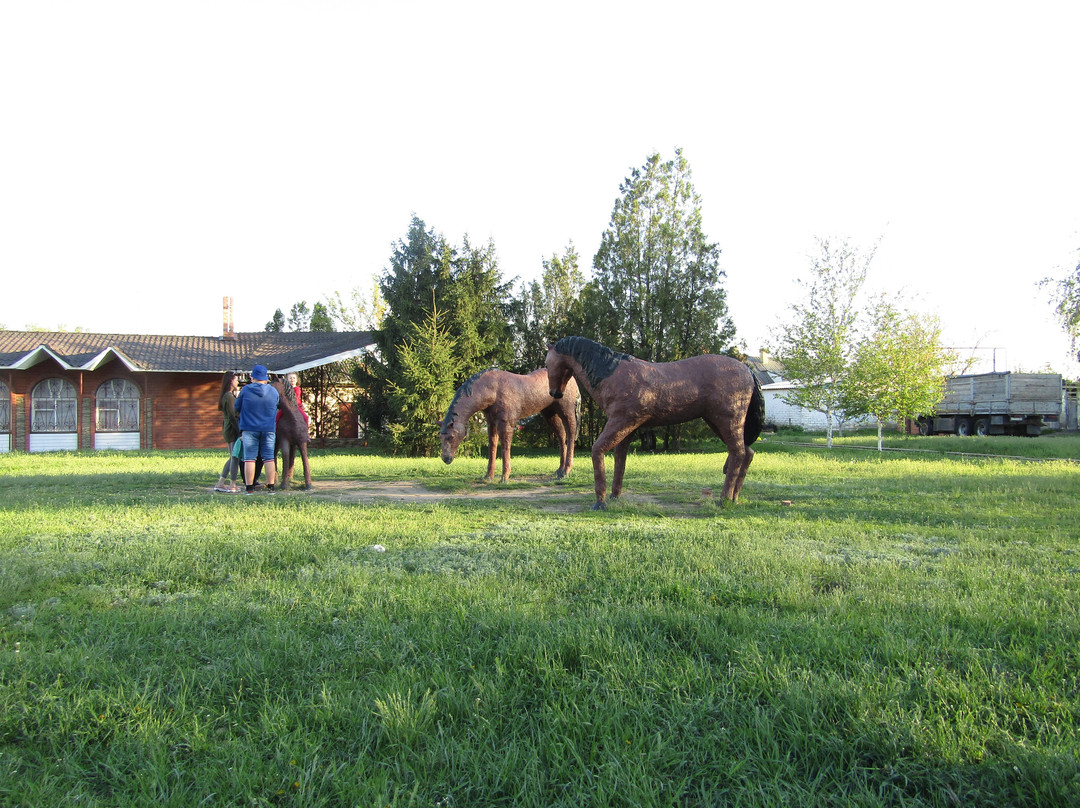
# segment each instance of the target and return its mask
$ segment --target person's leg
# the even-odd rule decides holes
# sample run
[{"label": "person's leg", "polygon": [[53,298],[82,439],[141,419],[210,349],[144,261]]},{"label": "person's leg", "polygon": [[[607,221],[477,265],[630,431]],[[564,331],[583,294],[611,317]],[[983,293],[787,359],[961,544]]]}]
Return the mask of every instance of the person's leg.
[{"label": "person's leg", "polygon": [[228,490],[228,486],[229,484],[227,478],[228,470],[232,459],[230,454],[230,457],[224,465],[218,480],[215,484],[214,489],[215,491],[224,492]]},{"label": "person's leg", "polygon": [[259,433],[245,431],[242,435],[242,440],[244,463],[244,477],[246,493],[252,493],[253,487],[255,472],[255,459],[259,450]]},{"label": "person's leg", "polygon": [[277,472],[275,458],[276,433],[271,431],[262,433],[260,444],[260,455],[263,460],[266,471],[266,477],[268,490],[274,490],[277,477]]}]

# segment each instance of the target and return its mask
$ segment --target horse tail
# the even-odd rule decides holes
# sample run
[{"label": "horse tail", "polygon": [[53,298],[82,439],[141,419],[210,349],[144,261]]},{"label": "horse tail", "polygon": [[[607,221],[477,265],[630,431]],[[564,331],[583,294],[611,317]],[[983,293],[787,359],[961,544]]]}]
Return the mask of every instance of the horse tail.
[{"label": "horse tail", "polygon": [[744,423],[744,444],[748,446],[755,442],[761,433],[765,419],[765,401],[757,377],[752,373],[754,388]]}]

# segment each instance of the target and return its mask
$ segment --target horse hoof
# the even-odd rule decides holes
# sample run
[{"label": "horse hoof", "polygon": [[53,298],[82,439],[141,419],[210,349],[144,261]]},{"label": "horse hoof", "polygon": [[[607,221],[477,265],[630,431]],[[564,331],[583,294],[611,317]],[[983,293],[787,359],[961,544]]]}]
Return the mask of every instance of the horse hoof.
[{"label": "horse hoof", "polygon": [[607,507],[605,502],[601,501],[597,501],[593,507],[593,511],[601,511],[606,510]]}]

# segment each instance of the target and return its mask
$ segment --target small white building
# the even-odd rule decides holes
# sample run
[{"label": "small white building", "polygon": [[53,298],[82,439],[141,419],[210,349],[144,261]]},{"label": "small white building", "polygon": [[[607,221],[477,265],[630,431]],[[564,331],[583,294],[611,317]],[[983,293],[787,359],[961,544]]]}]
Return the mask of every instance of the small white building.
[{"label": "small white building", "polygon": [[[759,381],[765,400],[765,422],[767,429],[797,427],[809,431],[827,431],[827,422],[825,413],[788,403],[784,397],[798,386],[783,377],[784,369],[782,365],[769,355],[763,349],[758,357],[747,356],[746,362]],[[870,417],[863,417],[853,420],[841,420],[838,414],[834,414],[834,429],[876,428],[876,420]]]}]

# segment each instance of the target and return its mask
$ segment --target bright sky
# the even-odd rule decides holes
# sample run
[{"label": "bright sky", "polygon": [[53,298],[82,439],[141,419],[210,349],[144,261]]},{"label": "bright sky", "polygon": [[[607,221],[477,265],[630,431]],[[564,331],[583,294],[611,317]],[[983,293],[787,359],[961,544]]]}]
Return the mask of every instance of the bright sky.
[{"label": "bright sky", "polygon": [[950,345],[996,348],[997,369],[1037,370],[1048,363],[1058,372],[1080,375],[1039,279],[1062,275],[1080,259],[1080,107],[1077,103],[1078,2],[816,2],[443,2],[38,0],[0,3],[0,325],[126,333],[219,334],[224,294],[234,296],[238,331],[260,330],[278,307],[371,285],[415,214],[455,243],[494,240],[504,278],[531,279],[572,240],[588,270],[624,178],[654,150],[669,158],[682,146],[702,201],[706,234],[718,243],[738,339],[755,354],[797,298],[818,235],[869,246],[882,237],[869,282],[915,309],[941,315]]}]

